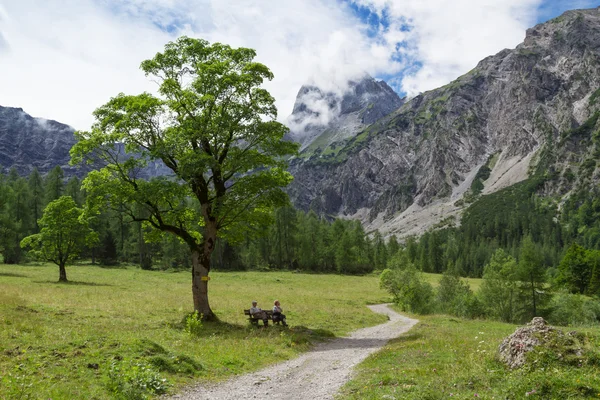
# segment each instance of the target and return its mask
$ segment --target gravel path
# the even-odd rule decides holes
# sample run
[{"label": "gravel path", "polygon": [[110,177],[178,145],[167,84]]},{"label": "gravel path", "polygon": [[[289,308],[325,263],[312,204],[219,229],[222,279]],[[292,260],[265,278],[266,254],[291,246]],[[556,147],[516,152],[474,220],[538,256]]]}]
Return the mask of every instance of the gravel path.
[{"label": "gravel path", "polygon": [[375,312],[385,314],[390,318],[387,323],[355,331],[348,337],[340,338],[319,344],[312,350],[297,358],[269,367],[257,372],[237,377],[225,382],[212,386],[199,386],[190,388],[186,392],[172,397],[173,399],[196,400],[280,399],[291,400],[314,400],[331,399],[350,378],[353,368],[371,354],[382,348],[390,340],[409,330],[419,321],[402,316],[384,304],[368,307]]}]

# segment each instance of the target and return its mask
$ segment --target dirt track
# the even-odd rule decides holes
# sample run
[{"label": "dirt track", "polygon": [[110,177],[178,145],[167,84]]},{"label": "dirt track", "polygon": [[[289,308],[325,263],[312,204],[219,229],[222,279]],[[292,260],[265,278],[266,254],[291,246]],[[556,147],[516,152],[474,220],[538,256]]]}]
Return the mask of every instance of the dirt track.
[{"label": "dirt track", "polygon": [[353,368],[372,353],[380,349],[390,340],[409,330],[419,321],[402,316],[391,309],[385,304],[369,306],[372,311],[388,315],[390,321],[380,325],[355,331],[348,337],[335,339],[318,345],[312,350],[295,359],[284,362],[247,375],[240,376],[215,386],[198,386],[189,388],[186,392],[172,397],[173,399],[196,400],[278,399],[293,400],[313,400],[332,399],[341,387],[350,379]]}]

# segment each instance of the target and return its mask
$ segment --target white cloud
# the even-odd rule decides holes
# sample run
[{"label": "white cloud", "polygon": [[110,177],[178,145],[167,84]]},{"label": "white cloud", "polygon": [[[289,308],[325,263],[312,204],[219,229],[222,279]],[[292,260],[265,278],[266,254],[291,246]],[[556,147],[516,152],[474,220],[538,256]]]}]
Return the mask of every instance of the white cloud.
[{"label": "white cloud", "polygon": [[[401,80],[392,80],[395,87],[412,94],[444,84],[472,68],[478,60],[503,48],[515,46],[523,38],[525,28],[532,24],[533,12],[540,0],[354,0],[381,12],[386,8],[392,25],[388,28],[381,26],[377,37],[367,35],[366,29],[342,0],[86,0],[0,0],[0,105],[22,107],[32,115],[54,119],[86,130],[92,121],[91,112],[119,92],[135,93],[156,88],[138,68],[141,61],[151,57],[169,41],[181,34],[257,49],[257,60],[269,66],[275,75],[275,80],[266,85],[277,100],[280,120],[284,120],[291,111],[301,84],[312,83],[327,91],[340,91],[349,79],[367,72],[374,76],[396,75],[410,66],[406,62],[420,61],[424,67]],[[407,20],[413,28],[409,33],[400,28]],[[406,42],[404,47],[396,49],[397,42]],[[403,53],[404,58],[391,58]]]},{"label": "white cloud", "polygon": [[311,82],[330,90],[352,77],[367,71],[373,74],[399,71],[400,65],[389,60],[394,44],[383,45],[368,37],[363,28],[346,7],[334,1],[312,0],[266,1],[262,0],[131,0],[127,2],[80,0],[52,0],[45,2],[30,0],[0,0],[7,17],[2,19],[0,30],[12,50],[0,56],[0,105],[22,107],[32,115],[55,119],[86,130],[92,121],[91,112],[119,92],[134,93],[155,88],[138,69],[140,62],[161,50],[166,42],[181,34],[204,38],[212,42],[219,41],[235,46],[255,47],[258,54],[257,59],[271,68],[277,78],[266,85],[277,100],[280,120],[290,113],[298,90],[303,83]]},{"label": "white cloud", "polygon": [[542,0],[357,0],[352,0],[357,4],[367,7],[381,15],[385,10],[391,22],[390,30],[397,30],[407,21],[411,28],[408,41],[410,48],[406,56],[421,64],[421,68],[408,74],[399,82],[395,82],[396,87],[411,96],[443,85],[472,69],[480,60],[505,48],[513,48],[524,39],[525,30],[533,25],[536,19],[536,12]]}]

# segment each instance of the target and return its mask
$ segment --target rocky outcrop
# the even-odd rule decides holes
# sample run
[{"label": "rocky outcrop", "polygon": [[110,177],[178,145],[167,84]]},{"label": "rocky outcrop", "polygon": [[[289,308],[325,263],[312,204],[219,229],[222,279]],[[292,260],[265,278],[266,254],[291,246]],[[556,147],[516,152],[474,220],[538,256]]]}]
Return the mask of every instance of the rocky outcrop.
[{"label": "rocky outcrop", "polygon": [[[561,157],[567,157],[570,164],[586,157],[586,142],[565,140],[565,134],[587,124],[595,128],[596,121],[589,121],[600,108],[600,9],[569,11],[560,17],[528,30],[524,42],[512,50],[504,50],[480,62],[473,70],[444,87],[424,93],[410,100],[399,109],[367,127],[337,146],[330,146],[326,151],[301,154],[291,161],[290,169],[296,178],[289,190],[293,202],[302,209],[312,209],[324,215],[360,218],[370,229],[379,228],[386,234],[406,232],[406,221],[412,218],[424,229],[449,215],[460,213],[460,199],[467,193],[478,170],[492,158],[491,172],[484,182],[483,194],[490,193],[527,178],[538,168],[559,169],[553,173],[561,174]],[[429,213],[433,218],[418,219],[422,213]],[[554,184],[548,191],[558,190]],[[595,163],[590,174],[594,177]]]},{"label": "rocky outcrop", "polygon": [[[73,166],[69,165],[71,148],[76,142],[75,131],[72,127],[55,121],[32,117],[20,108],[0,107],[0,171],[5,172],[14,167],[20,175],[27,175],[36,167],[43,175],[58,165],[62,168],[66,177],[75,175],[82,177],[93,168],[89,165],[82,165]],[[152,161],[138,175],[145,178],[173,174],[161,161]],[[124,153],[124,146],[119,146],[119,151]]]},{"label": "rocky outcrop", "polygon": [[0,107],[0,165],[5,172],[13,167],[22,175],[29,174],[35,166],[43,174],[58,165],[62,167],[67,175],[71,175],[76,172],[76,168],[68,165],[70,159],[69,151],[75,142],[74,129],[69,126],[55,121],[32,117],[19,108]]},{"label": "rocky outcrop", "polygon": [[548,348],[557,353],[559,360],[563,359],[567,360],[571,356],[581,357],[584,351],[577,338],[577,333],[573,332],[566,334],[559,330],[553,327],[548,325],[544,319],[540,317],[535,317],[527,326],[519,328],[512,334],[503,340],[498,349],[498,359],[511,368],[520,368],[528,362],[527,353],[528,353],[540,348]]},{"label": "rocky outcrop", "polygon": [[348,82],[347,88],[339,88],[338,92],[330,91],[324,91],[315,86],[303,86],[298,93],[292,114],[288,117],[287,124],[290,128],[289,139],[300,143],[305,157],[326,151],[332,145],[341,146],[345,140],[353,137],[360,131],[399,108],[405,102],[383,81],[377,81],[366,74],[362,79]]}]

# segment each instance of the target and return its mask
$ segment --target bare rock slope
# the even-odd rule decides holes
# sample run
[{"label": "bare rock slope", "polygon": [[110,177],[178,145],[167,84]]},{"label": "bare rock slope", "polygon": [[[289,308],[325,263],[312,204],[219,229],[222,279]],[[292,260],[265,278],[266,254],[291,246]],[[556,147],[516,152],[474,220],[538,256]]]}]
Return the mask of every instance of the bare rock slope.
[{"label": "bare rock slope", "polygon": [[[419,222],[421,231],[446,216],[446,212],[430,212],[432,206],[458,215],[461,208],[459,200],[470,190],[471,183],[482,166],[490,167],[491,172],[484,182],[483,194],[490,193],[525,179],[537,169],[544,168],[549,173],[561,175],[568,164],[576,164],[587,157],[585,143],[569,134],[585,126],[596,126],[600,109],[600,9],[568,11],[560,17],[529,29],[523,43],[511,50],[506,49],[481,61],[473,70],[444,87],[424,93],[410,100],[394,112],[372,124],[338,146],[323,152],[302,153],[291,162],[290,170],[296,176],[289,191],[294,204],[305,210],[312,209],[323,215],[359,218],[372,229],[379,228],[386,234],[411,232],[405,223],[407,218]],[[556,180],[547,190],[564,194],[569,191],[575,183]],[[589,175],[597,181],[595,163]]]}]

